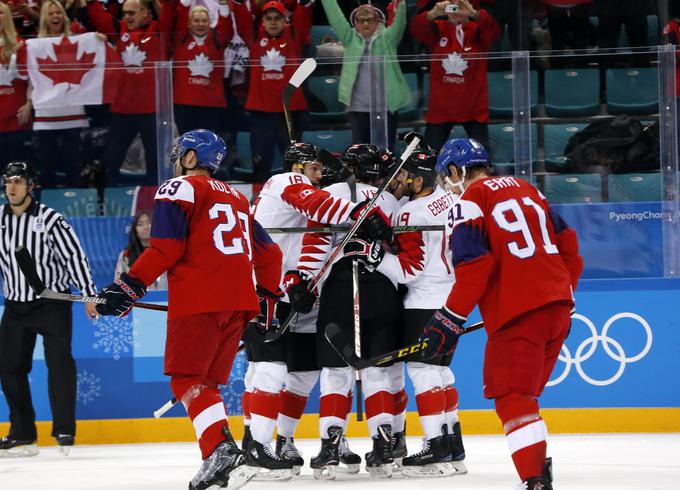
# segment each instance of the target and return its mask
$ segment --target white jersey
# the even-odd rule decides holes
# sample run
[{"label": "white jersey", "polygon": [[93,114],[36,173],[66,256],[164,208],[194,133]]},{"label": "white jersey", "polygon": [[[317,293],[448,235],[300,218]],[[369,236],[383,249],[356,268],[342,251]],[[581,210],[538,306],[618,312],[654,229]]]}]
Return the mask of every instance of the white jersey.
[{"label": "white jersey", "polygon": [[[408,291],[404,299],[404,308],[409,309],[438,309],[445,303],[454,281],[453,269],[450,249],[448,245],[450,233],[446,229],[442,231],[416,231],[396,234],[399,250],[399,255],[386,253],[377,270],[394,281],[407,285]],[[410,201],[401,207],[393,222],[394,226],[420,226],[435,225],[446,226],[449,212],[458,196],[437,188],[430,195]]]},{"label": "white jersey", "polygon": [[[302,250],[297,269],[309,271],[316,276],[330,254],[333,246],[337,246],[346,234],[337,234],[305,233],[303,240]],[[391,221],[398,211],[399,205],[393,195],[383,192],[376,204]],[[342,201],[351,200],[351,191],[348,183],[343,182],[330,185],[324,189],[331,195],[341,199]],[[356,183],[356,197],[355,204],[373,198],[377,191],[376,187],[362,183]],[[339,253],[334,262],[343,258],[343,254]],[[323,280],[319,284],[320,289]],[[396,285],[396,280],[392,282]]]}]

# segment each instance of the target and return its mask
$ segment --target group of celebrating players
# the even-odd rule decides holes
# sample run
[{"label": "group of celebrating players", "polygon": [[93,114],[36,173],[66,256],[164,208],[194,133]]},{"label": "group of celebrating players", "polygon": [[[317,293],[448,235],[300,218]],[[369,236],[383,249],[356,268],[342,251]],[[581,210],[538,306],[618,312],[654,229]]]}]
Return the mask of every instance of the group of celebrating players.
[{"label": "group of celebrating players", "polygon": [[[165,369],[175,398],[182,402],[195,428],[204,463],[188,488],[242,487],[249,479],[288,480],[305,464],[294,443],[294,433],[314,384],[320,382],[319,420],[320,452],[309,461],[316,479],[334,479],[336,472],[358,473],[362,458],[350,450],[345,434],[357,380],[361,380],[368,428],[374,445],[363,460],[370,476],[388,479],[396,470],[413,477],[443,477],[467,472],[451,360],[468,315],[478,304],[488,336],[484,364],[484,395],[494,400],[523,489],[552,489],[552,461],[546,457],[546,427],[539,414],[537,399],[545,386],[569,329],[574,292],[582,269],[576,236],[533,185],[513,177],[494,177],[486,150],[473,139],[451,139],[437,153],[421,141],[399,159],[371,144],[352,144],[339,159],[310,143],[292,143],[284,155],[284,173],[270,177],[252,206],[237,190],[212,177],[227,152],[223,140],[208,130],[193,130],[180,137],[171,156],[176,176],[159,187],[155,199],[151,245],[129,270],[99,294],[108,301],[96,307],[101,315],[125,315],[161,272],[168,271],[169,295]],[[226,382],[244,330],[249,362],[243,404],[246,428],[241,450],[231,436],[218,385]],[[334,323],[360,346],[360,357],[368,359],[426,339],[426,349],[394,362],[354,371],[326,339],[323,329]],[[422,450],[407,455],[405,423],[406,402],[404,360],[412,382],[424,438]],[[350,224],[362,222],[349,241],[345,231],[330,232],[322,227]],[[264,229],[306,228],[310,232],[269,235]],[[278,333],[270,343],[263,340],[273,330]],[[384,193],[379,186],[394,174]]]}]

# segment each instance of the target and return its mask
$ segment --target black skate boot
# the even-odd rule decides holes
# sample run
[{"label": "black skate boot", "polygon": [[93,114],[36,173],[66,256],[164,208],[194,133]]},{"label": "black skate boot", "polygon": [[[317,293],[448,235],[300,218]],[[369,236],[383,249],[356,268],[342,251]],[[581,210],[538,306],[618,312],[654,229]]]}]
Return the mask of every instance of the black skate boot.
[{"label": "black skate boot", "polygon": [[366,454],[365,458],[367,471],[371,477],[384,479],[392,477],[392,464],[394,461],[392,453],[391,436],[391,427],[388,423],[378,426],[378,433],[372,437],[373,444],[373,448],[371,452]]},{"label": "black skate boot", "polygon": [[292,470],[293,466],[292,462],[277,456],[268,443],[265,445],[253,439],[248,444],[248,449],[244,454],[247,465],[255,469],[257,473],[255,480],[262,481],[286,481],[291,479],[293,475]]},{"label": "black skate boot", "polygon": [[68,456],[70,452],[70,449],[74,446],[75,440],[74,436],[65,434],[60,434],[56,436],[56,440],[58,447],[59,454],[64,456]]},{"label": "black skate boot", "polygon": [[538,477],[533,477],[528,479],[523,483],[521,488],[525,490],[553,490],[552,483],[553,479],[552,468],[552,458],[546,458],[543,470],[542,476]]},{"label": "black skate boot", "polygon": [[247,424],[244,428],[244,433],[241,446],[241,450],[242,450],[244,454],[247,450],[247,447],[250,441],[252,441],[252,437],[251,433],[250,428]]},{"label": "black skate boot", "polygon": [[437,477],[450,476],[457,473],[449,461],[451,461],[450,452],[446,435],[442,435],[431,439],[424,439],[422,449],[418,452],[412,455],[405,457],[402,462],[402,475],[413,477]]},{"label": "black skate boot", "polygon": [[339,447],[342,437],[342,428],[338,426],[330,426],[327,432],[328,438],[321,438],[321,448],[319,454],[311,459],[310,466],[313,470],[314,479],[334,480],[340,459],[339,452]]},{"label": "black skate boot", "polygon": [[392,448],[392,453],[394,460],[393,467],[393,471],[401,471],[402,464],[403,458],[407,456],[408,452],[407,450],[406,439],[405,431],[393,433],[391,440]]},{"label": "black skate boot", "polygon": [[292,471],[295,476],[299,475],[301,468],[304,464],[304,460],[300,452],[295,445],[293,437],[288,438],[278,435],[277,436],[275,452],[278,457],[291,462],[293,466]]},{"label": "black skate boot", "polygon": [[463,444],[460,422],[456,422],[453,426],[453,433],[447,435],[448,443],[451,455],[451,463],[458,474],[466,474],[468,470],[464,462],[465,456],[465,450]]},{"label": "black skate boot", "polygon": [[360,471],[361,457],[350,449],[347,438],[343,434],[338,448],[339,452],[339,460],[340,464],[338,467],[338,472],[351,474],[355,474]]},{"label": "black skate boot", "polygon": [[0,458],[12,458],[29,457],[37,455],[39,451],[35,440],[27,439],[14,439],[8,436],[0,439]]},{"label": "black skate boot", "polygon": [[244,459],[229,430],[224,428],[225,439],[221,444],[217,446],[213,452],[203,463],[197,474],[193,477],[189,484],[189,490],[204,490],[221,487],[225,487],[231,490],[235,490],[242,487],[255,476],[256,472],[245,465]]}]

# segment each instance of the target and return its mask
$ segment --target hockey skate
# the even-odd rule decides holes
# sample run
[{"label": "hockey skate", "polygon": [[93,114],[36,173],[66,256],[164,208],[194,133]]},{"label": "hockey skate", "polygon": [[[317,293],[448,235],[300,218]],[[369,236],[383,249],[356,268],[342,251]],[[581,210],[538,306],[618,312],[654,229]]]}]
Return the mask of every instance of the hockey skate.
[{"label": "hockey skate", "polygon": [[348,441],[344,434],[341,438],[338,448],[339,458],[339,464],[336,470],[341,473],[355,474],[360,472],[361,457],[349,448]]},{"label": "hockey skate", "polygon": [[408,454],[405,436],[405,431],[400,432],[393,433],[391,440],[392,448],[392,452],[394,460],[393,467],[393,472],[400,472],[402,468],[402,461]]},{"label": "hockey skate", "polygon": [[391,427],[388,423],[378,426],[378,434],[372,437],[373,444],[373,448],[371,452],[367,453],[365,458],[366,464],[366,469],[370,476],[374,478],[384,479],[392,477],[392,465],[394,461],[392,453],[391,434]]},{"label": "hockey skate", "polygon": [[269,444],[264,445],[253,439],[247,444],[247,450],[244,454],[245,456],[246,464],[257,472],[255,478],[256,481],[287,481],[291,479],[293,475],[293,465],[291,461],[282,458],[276,455]]},{"label": "hockey skate", "polygon": [[230,490],[236,490],[244,485],[255,476],[256,472],[247,466],[245,466],[245,461],[241,452],[234,441],[229,431],[225,427],[225,441],[218,445],[213,452],[203,463],[197,474],[193,477],[189,484],[189,490],[210,490],[218,488],[227,488]]},{"label": "hockey skate", "polygon": [[418,452],[403,459],[402,468],[402,475],[410,477],[442,477],[454,475],[456,471],[450,462],[451,458],[447,439],[445,435],[429,439],[424,439],[422,449]]},{"label": "hockey skate", "polygon": [[250,427],[247,425],[245,426],[244,427],[244,433],[241,445],[241,449],[244,454],[247,450],[247,447],[250,441],[252,441],[252,436],[250,431]]},{"label": "hockey skate", "polygon": [[16,458],[36,456],[39,452],[36,441],[32,440],[16,440],[9,437],[3,437],[0,441],[0,458]]},{"label": "hockey skate", "polygon": [[292,471],[293,475],[296,476],[300,475],[301,468],[304,464],[304,460],[300,452],[295,445],[293,437],[288,438],[278,435],[277,438],[275,452],[278,457],[291,462],[293,466]]},{"label": "hockey skate", "polygon": [[56,440],[58,448],[59,454],[63,456],[68,456],[72,447],[73,447],[75,441],[74,436],[65,434],[60,434],[56,436]]},{"label": "hockey skate", "polygon": [[313,475],[314,479],[334,480],[335,479],[340,459],[339,452],[339,447],[342,437],[342,428],[338,426],[332,426],[328,428],[328,438],[321,438],[321,448],[318,455],[311,459],[310,466],[313,470]]},{"label": "hockey skate", "polygon": [[546,458],[544,465],[542,476],[530,478],[517,486],[517,490],[553,490],[552,483],[553,479],[552,466],[552,458]]},{"label": "hockey skate", "polygon": [[449,463],[455,470],[457,474],[466,474],[468,471],[464,462],[465,456],[465,450],[463,445],[461,428],[460,426],[460,422],[456,422],[453,426],[453,434],[445,434],[451,454],[451,462]]}]

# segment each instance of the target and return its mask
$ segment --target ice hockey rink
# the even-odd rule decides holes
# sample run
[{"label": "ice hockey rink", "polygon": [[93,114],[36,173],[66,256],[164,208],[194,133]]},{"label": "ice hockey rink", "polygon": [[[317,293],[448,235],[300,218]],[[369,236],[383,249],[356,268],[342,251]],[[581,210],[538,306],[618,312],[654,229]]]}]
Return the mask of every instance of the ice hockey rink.
[{"label": "ice hockey rink", "polygon": [[[96,489],[173,490],[186,489],[189,480],[200,464],[196,443],[164,443],[155,444],[76,446],[68,457],[59,456],[56,447],[41,448],[40,455],[31,459],[0,459],[0,489],[44,489],[57,490]],[[680,489],[680,434],[599,434],[595,435],[556,435],[549,438],[549,453],[554,458],[555,488],[561,490],[607,489],[616,490],[663,490]],[[337,481],[315,481],[309,468],[304,468],[301,475],[288,482],[251,482],[246,488],[256,489],[283,488],[328,488],[333,490],[375,488],[412,489],[416,488],[441,489],[511,489],[518,483],[503,436],[467,436],[465,441],[469,474],[445,478],[414,479],[395,476],[389,480],[373,480],[363,471],[357,475],[338,475]],[[318,451],[318,441],[308,439],[295,441],[307,460]],[[349,441],[353,451],[362,454],[369,448],[369,439],[357,439]],[[421,442],[413,436],[408,442],[409,450],[415,451]]]}]

